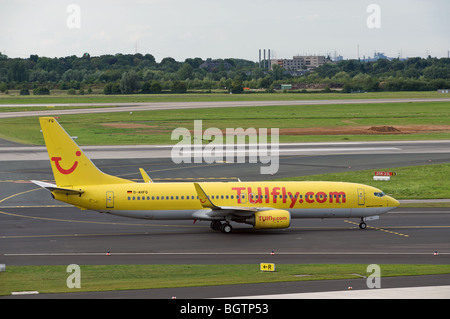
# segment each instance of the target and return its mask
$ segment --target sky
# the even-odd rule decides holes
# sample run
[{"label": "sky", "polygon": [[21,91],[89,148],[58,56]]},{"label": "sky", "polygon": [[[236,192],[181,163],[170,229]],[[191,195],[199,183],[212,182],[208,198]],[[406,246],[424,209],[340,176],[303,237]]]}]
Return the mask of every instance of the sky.
[{"label": "sky", "polygon": [[373,56],[375,51],[384,53],[390,57],[447,57],[450,47],[450,0],[234,0],[24,0],[0,0],[0,52],[10,57],[26,58],[33,54],[49,57],[82,56],[86,51],[89,55],[151,53],[159,63],[164,57],[172,57],[179,62],[189,58],[241,58],[258,62],[259,49],[270,49],[273,58],[291,58],[295,55],[341,55],[347,60]]}]

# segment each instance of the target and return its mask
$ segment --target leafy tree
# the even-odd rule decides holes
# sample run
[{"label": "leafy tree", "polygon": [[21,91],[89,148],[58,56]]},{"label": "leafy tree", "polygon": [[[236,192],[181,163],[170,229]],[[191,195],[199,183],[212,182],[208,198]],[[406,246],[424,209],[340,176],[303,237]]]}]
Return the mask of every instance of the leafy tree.
[{"label": "leafy tree", "polygon": [[34,95],[50,95],[50,90],[46,87],[38,87],[34,89],[33,92]]},{"label": "leafy tree", "polygon": [[274,80],[282,80],[284,75],[284,69],[278,65],[273,65],[272,70],[272,75]]},{"label": "leafy tree", "polygon": [[175,72],[177,71],[179,67],[179,63],[174,59],[170,57],[167,57],[163,59],[159,65],[159,69],[160,69],[166,72]]},{"label": "leafy tree", "polygon": [[117,94],[121,94],[120,85],[120,84],[116,82],[114,83],[107,83],[104,87],[104,94],[106,95]]},{"label": "leafy tree", "polygon": [[183,81],[174,81],[172,84],[171,88],[171,92],[174,93],[185,93],[187,92],[187,88],[185,82]]},{"label": "leafy tree", "polygon": [[28,88],[29,87],[23,86],[21,89],[19,94],[22,95],[30,95],[30,92]]},{"label": "leafy tree", "polygon": [[192,66],[188,63],[184,63],[182,67],[178,70],[177,74],[179,79],[185,81],[183,80],[191,79],[192,77],[193,70]]},{"label": "leafy tree", "polygon": [[254,88],[269,88],[285,81],[292,84],[301,83],[319,84],[323,87],[327,85],[331,88],[335,85],[343,87],[348,91],[357,90],[375,91],[380,90],[432,90],[450,87],[450,58],[410,58],[405,60],[395,59],[381,59],[371,62],[352,60],[345,60],[338,63],[326,63],[303,76],[293,77],[276,65],[271,72],[259,68],[256,62],[235,58],[215,59],[188,58],[182,63],[168,56],[158,64],[152,54],[123,54],[92,56],[85,54],[79,58],[75,55],[57,58],[40,57],[33,53],[27,59],[9,58],[0,52],[0,91],[4,92],[10,89],[20,89],[32,82],[34,88],[46,85],[54,88],[79,90],[92,85],[103,86],[105,94],[138,93],[143,80],[142,92],[161,92],[161,89],[184,92],[188,89],[198,89],[209,90],[215,88],[240,91],[239,84]]},{"label": "leafy tree", "polygon": [[5,82],[1,82],[0,85],[0,92],[5,93],[8,89],[8,87],[6,83]]},{"label": "leafy tree", "polygon": [[427,67],[423,70],[423,74],[425,78],[432,79],[450,79],[450,67],[444,67],[436,65],[435,65]]},{"label": "leafy tree", "polygon": [[10,81],[19,82],[29,81],[28,80],[28,73],[25,64],[22,60],[16,60],[10,65],[9,76]]},{"label": "leafy tree", "polygon": [[241,80],[237,79],[235,79],[231,84],[231,85],[230,89],[233,94],[238,94],[243,92],[243,84]]},{"label": "leafy tree", "polygon": [[160,83],[156,81],[152,81],[152,83],[150,89],[150,93],[158,94],[161,93],[162,89],[162,88]]},{"label": "leafy tree", "polygon": [[273,81],[273,80],[270,75],[265,76],[262,80],[261,78],[260,84],[260,87],[263,88],[267,89],[272,85]]},{"label": "leafy tree", "polygon": [[136,92],[139,88],[139,79],[135,71],[132,71],[128,72],[124,72],[120,81],[120,89],[123,95],[124,94],[131,94]]}]

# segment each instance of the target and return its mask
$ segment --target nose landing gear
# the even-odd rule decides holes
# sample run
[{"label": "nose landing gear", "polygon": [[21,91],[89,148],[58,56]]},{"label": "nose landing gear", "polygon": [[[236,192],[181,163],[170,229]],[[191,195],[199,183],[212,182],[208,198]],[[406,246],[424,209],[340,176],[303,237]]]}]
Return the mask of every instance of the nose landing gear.
[{"label": "nose landing gear", "polygon": [[359,225],[360,229],[364,229],[362,230],[366,229],[367,225],[364,220],[364,218],[361,218],[361,221]]}]

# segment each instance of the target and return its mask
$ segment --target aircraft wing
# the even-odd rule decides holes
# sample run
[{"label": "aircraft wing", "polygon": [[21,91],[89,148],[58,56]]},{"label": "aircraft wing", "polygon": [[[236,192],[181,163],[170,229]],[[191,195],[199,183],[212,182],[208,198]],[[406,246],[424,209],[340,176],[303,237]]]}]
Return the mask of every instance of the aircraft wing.
[{"label": "aircraft wing", "polygon": [[84,191],[80,189],[80,190],[71,189],[67,188],[62,188],[57,186],[57,185],[40,181],[32,180],[31,181],[31,182],[37,185],[50,191],[51,192],[55,192],[73,195],[79,195],[83,193],[84,193]]},{"label": "aircraft wing", "polygon": [[204,191],[198,183],[194,183],[195,188],[197,192],[200,202],[204,209],[194,213],[193,217],[200,219],[214,219],[218,217],[223,217],[231,215],[244,217],[253,215],[256,212],[260,210],[268,210],[264,208],[259,209],[254,207],[228,206],[218,206],[213,203],[208,195]]}]

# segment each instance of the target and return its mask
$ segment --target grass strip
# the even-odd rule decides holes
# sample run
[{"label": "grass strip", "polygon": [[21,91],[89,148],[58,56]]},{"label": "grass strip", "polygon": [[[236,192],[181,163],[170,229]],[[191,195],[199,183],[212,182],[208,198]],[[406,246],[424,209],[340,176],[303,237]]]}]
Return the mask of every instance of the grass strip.
[{"label": "grass strip", "polygon": [[[433,164],[427,165],[377,169],[335,173],[294,177],[284,178],[279,180],[290,181],[334,181],[359,183],[376,187],[381,189],[386,193],[391,195],[397,199],[445,199],[450,198],[450,179],[447,177],[450,176],[450,164]],[[397,176],[392,176],[390,181],[373,181],[374,171],[384,171],[397,173]]]},{"label": "grass strip", "polygon": [[435,91],[387,92],[369,92],[361,94],[329,93],[284,93],[280,92],[272,93],[256,93],[234,94],[228,94],[228,92],[200,93],[176,94],[165,93],[163,94],[144,94],[122,95],[109,95],[95,94],[76,96],[67,95],[67,91],[51,91],[56,93],[49,96],[38,96],[34,95],[26,96],[18,96],[0,94],[0,104],[44,104],[73,103],[128,103],[151,102],[197,102],[220,101],[256,101],[267,100],[271,101],[276,100],[327,100],[350,99],[360,99],[411,98],[448,98],[448,96]]},{"label": "grass strip", "polygon": [[[446,127],[450,125],[450,102],[419,102],[417,103],[371,104],[273,106],[196,109],[190,109],[130,112],[68,115],[60,116],[59,123],[73,136],[78,136],[77,142],[81,145],[171,144],[175,144],[179,141],[171,140],[171,135],[174,129],[181,127],[193,130],[195,120],[203,120],[202,125],[203,130],[214,127],[219,128],[225,134],[225,128],[280,128],[280,142],[344,141],[450,139],[450,130],[433,129],[433,126]],[[38,121],[36,117],[0,119],[0,138],[36,145],[43,145],[43,140]],[[345,133],[348,128],[358,127],[393,126],[430,126],[429,130],[410,133],[379,133],[369,130],[356,134]],[[314,128],[313,133],[302,133],[298,130]],[[321,128],[333,129],[335,133],[324,133]]]},{"label": "grass strip", "polygon": [[[68,289],[66,280],[72,273],[67,271],[67,266],[7,266],[5,272],[0,273],[0,295],[8,295],[15,291],[38,291],[42,293],[52,293],[119,290],[183,287],[242,284],[314,280],[352,279],[373,274],[367,272],[367,265],[353,264],[276,264],[276,272],[260,272],[259,265],[84,265],[80,265],[80,278],[81,288]],[[420,265],[386,264],[380,265],[381,277],[444,274],[450,273],[450,265]]]}]

